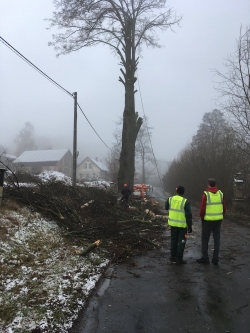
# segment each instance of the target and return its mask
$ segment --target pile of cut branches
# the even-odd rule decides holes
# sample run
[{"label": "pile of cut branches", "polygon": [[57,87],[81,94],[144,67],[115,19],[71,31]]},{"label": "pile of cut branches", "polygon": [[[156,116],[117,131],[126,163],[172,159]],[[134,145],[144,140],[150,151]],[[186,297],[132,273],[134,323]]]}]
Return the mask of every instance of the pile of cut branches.
[{"label": "pile of cut branches", "polygon": [[[122,204],[116,197],[114,192],[111,187],[104,188],[88,187],[79,185],[75,188],[55,179],[50,180],[45,182],[38,177],[34,176],[29,176],[28,182],[23,183],[19,182],[20,176],[12,173],[7,175],[4,187],[4,197],[8,200],[14,200],[40,213],[47,218],[52,218],[62,230],[65,237],[67,237],[72,241],[84,244],[91,244],[89,249],[94,249],[97,244],[99,251],[105,251],[111,260],[118,262],[128,260],[137,254],[160,245],[160,241],[163,236],[163,232],[166,228],[166,220],[162,214],[162,209],[161,204],[157,203],[154,199],[142,200],[134,200],[130,202],[128,207]],[[88,250],[81,253],[83,255],[89,252]],[[101,242],[96,243],[97,239]]]}]

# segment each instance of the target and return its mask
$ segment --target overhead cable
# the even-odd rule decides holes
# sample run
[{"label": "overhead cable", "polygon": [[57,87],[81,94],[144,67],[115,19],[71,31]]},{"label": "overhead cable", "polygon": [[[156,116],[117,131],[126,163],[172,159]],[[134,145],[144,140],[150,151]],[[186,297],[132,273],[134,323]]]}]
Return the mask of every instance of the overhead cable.
[{"label": "overhead cable", "polygon": [[166,199],[166,195],[165,193],[163,184],[162,180],[160,176],[158,167],[154,152],[151,139],[150,136],[145,113],[143,102],[141,92],[139,81],[139,77],[138,72],[137,70],[137,78],[139,90],[140,98],[142,106],[145,122],[148,136],[152,152],[157,172],[161,185],[163,194]]},{"label": "overhead cable", "polygon": [[[72,97],[74,97],[73,93],[71,93],[64,88],[51,78],[36,66],[18,51],[11,45],[5,40],[0,36],[0,38],[1,42],[7,46],[9,48],[23,60],[27,63],[33,68],[55,85],[66,93]],[[107,148],[111,150],[101,138],[92,125],[85,114],[84,113],[79,104],[78,102],[77,104],[78,106],[84,116],[91,127],[99,138],[104,144]]]},{"label": "overhead cable", "polygon": [[110,150],[112,149],[106,145],[106,144],[101,138],[92,125],[85,114],[84,113],[79,104],[78,102],[77,104],[78,106],[85,118],[96,134],[106,147]]},{"label": "overhead cable", "polygon": [[24,56],[11,45],[5,40],[0,36],[0,39],[2,43],[3,43],[15,53],[23,60],[27,63],[33,68],[46,78],[51,82],[61,89],[66,93],[72,97],[73,97],[73,94],[68,91],[51,78],[36,66]]}]

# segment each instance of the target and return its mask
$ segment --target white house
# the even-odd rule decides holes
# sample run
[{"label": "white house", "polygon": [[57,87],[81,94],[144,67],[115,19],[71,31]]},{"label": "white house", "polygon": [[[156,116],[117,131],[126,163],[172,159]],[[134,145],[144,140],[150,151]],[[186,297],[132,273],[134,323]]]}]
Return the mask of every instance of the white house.
[{"label": "white house", "polygon": [[79,180],[101,180],[99,179],[106,180],[107,178],[107,168],[102,162],[98,161],[98,158],[94,159],[90,158],[91,157],[87,157],[77,166],[76,177]]}]

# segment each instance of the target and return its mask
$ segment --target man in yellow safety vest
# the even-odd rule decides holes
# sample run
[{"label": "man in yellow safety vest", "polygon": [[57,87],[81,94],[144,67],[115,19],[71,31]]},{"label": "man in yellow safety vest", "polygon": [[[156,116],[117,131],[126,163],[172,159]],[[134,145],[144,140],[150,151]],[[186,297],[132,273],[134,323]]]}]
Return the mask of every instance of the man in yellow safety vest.
[{"label": "man in yellow safety vest", "polygon": [[192,216],[191,207],[188,201],[183,197],[185,190],[183,186],[178,186],[176,189],[177,194],[173,196],[168,198],[168,199],[165,203],[165,209],[169,211],[169,215],[168,222],[171,228],[171,255],[170,259],[172,263],[180,264],[184,264],[187,262],[183,258],[184,251],[187,237],[187,232],[190,233],[192,232]]},{"label": "man in yellow safety vest", "polygon": [[219,258],[220,240],[220,232],[222,220],[226,212],[226,206],[224,196],[222,192],[216,187],[216,180],[212,178],[208,178],[208,186],[206,190],[202,195],[201,199],[200,208],[200,215],[202,223],[202,257],[196,260],[198,263],[209,264],[208,245],[211,232],[213,232],[214,248],[212,262],[214,265],[218,265]]}]

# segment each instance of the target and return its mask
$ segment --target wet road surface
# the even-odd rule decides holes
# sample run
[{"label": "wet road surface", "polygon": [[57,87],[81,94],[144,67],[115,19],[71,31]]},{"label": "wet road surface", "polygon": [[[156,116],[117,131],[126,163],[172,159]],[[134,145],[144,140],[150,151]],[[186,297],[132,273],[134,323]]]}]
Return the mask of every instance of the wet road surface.
[{"label": "wet road surface", "polygon": [[[170,232],[167,228],[165,237],[160,247],[144,256],[136,258],[136,266],[129,266],[124,264],[111,267],[91,298],[87,308],[81,313],[75,325],[69,333],[152,333],[175,333],[179,332],[192,333],[196,332],[227,333],[250,333],[250,261],[249,257],[250,247],[250,228],[227,220],[223,221],[221,233],[221,242],[220,261],[218,266],[198,264],[195,260],[200,257],[200,222],[198,214],[198,210],[194,210],[193,233],[188,236],[184,257],[187,261],[187,265],[169,265]],[[211,235],[209,247],[212,257],[213,239]]]}]

